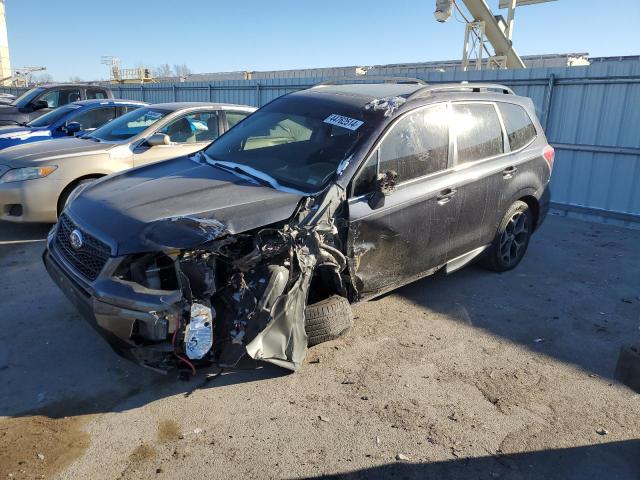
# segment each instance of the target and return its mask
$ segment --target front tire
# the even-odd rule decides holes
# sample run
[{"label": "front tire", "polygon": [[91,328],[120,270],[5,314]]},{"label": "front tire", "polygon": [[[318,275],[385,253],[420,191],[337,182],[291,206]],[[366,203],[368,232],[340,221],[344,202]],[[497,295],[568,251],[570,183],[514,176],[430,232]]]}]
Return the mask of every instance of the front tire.
[{"label": "front tire", "polygon": [[532,211],[525,202],[518,200],[508,210],[500,224],[493,241],[485,256],[482,260],[481,265],[490,270],[498,272],[502,272],[510,270],[516,267],[525,255],[533,229],[533,218]]},{"label": "front tire", "polygon": [[308,305],[305,310],[305,329],[308,339],[308,346],[311,347],[332,340],[336,339],[345,334],[351,327],[353,323],[353,317],[350,305],[348,300],[341,296],[335,295],[316,303]]}]

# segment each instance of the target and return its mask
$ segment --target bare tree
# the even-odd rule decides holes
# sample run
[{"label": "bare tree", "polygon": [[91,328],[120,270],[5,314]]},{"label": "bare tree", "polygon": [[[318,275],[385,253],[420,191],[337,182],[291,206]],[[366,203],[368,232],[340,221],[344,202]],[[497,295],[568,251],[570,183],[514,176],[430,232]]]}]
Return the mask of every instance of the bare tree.
[{"label": "bare tree", "polygon": [[51,83],[53,82],[53,78],[51,74],[46,73],[42,73],[40,74],[32,74],[31,77],[31,83],[38,85],[44,84]]},{"label": "bare tree", "polygon": [[74,83],[83,83],[84,81],[81,77],[77,76],[70,76],[69,78],[69,82]]},{"label": "bare tree", "polygon": [[189,67],[185,64],[175,64],[174,67],[174,71],[177,77],[185,77],[191,74],[191,71]]},{"label": "bare tree", "polygon": [[166,78],[171,77],[174,75],[172,69],[170,65],[165,63],[155,68],[154,76],[157,78]]}]

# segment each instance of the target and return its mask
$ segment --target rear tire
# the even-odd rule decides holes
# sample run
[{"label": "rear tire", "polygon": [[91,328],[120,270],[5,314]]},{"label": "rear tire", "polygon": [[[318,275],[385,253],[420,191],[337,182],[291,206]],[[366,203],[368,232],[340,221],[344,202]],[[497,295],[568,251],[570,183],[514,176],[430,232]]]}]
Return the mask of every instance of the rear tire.
[{"label": "rear tire", "polygon": [[525,255],[533,229],[533,213],[525,202],[518,200],[509,209],[501,222],[490,247],[480,263],[484,267],[490,270],[498,272],[502,272],[510,270],[516,267]]},{"label": "rear tire", "polygon": [[332,340],[337,339],[348,331],[351,327],[353,323],[353,316],[349,302],[346,298],[336,295],[316,303],[308,305],[305,310],[305,330],[307,334],[309,347]]}]

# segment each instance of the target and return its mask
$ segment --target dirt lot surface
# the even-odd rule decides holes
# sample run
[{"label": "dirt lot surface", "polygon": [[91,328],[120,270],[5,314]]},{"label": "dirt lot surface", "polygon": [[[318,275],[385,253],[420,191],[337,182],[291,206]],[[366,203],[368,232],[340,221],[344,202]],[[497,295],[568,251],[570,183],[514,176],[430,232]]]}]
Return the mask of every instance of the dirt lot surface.
[{"label": "dirt lot surface", "polygon": [[49,279],[40,260],[47,228],[0,225],[0,478],[128,479],[299,478],[330,476],[347,479],[404,478],[463,479],[640,479],[640,395],[612,380],[620,345],[640,341],[640,232],[551,216],[533,240],[527,257],[516,270],[499,276],[472,266],[452,275],[424,279],[377,300],[354,307],[356,325],[347,337],[311,349],[303,367],[294,375],[268,365],[236,371],[205,370],[189,383],[151,373],[123,360],[83,321]]}]

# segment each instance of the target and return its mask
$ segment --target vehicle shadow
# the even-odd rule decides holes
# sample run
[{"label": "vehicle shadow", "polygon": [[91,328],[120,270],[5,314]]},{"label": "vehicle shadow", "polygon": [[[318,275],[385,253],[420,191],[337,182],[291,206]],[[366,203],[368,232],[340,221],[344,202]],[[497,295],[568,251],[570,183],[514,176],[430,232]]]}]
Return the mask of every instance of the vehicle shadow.
[{"label": "vehicle shadow", "polygon": [[637,320],[640,316],[640,300],[637,296],[637,279],[633,280],[640,268],[640,256],[634,246],[640,243],[640,232],[552,217],[533,238],[526,256],[516,269],[500,274],[488,271],[475,264],[448,275],[439,274],[416,282],[390,293],[405,298],[425,310],[446,316],[446,318],[478,328],[560,361],[571,363],[600,376],[612,378],[620,347],[638,338]]},{"label": "vehicle shadow", "polygon": [[0,219],[0,246],[5,245],[36,241],[42,241],[46,240],[47,234],[51,228],[51,224],[28,224],[30,223],[20,224],[2,221]]},{"label": "vehicle shadow", "polygon": [[403,479],[405,480],[490,479],[537,480],[601,480],[628,480],[640,478],[640,439],[615,442],[569,448],[461,459],[428,463],[418,463],[400,462],[344,473],[305,478],[315,478],[349,480]]}]

